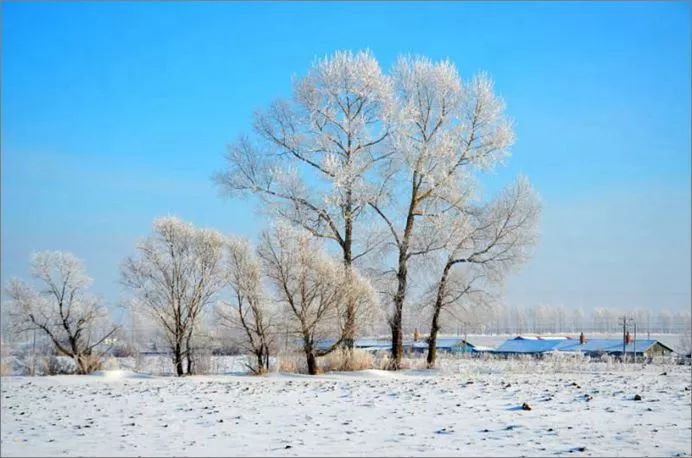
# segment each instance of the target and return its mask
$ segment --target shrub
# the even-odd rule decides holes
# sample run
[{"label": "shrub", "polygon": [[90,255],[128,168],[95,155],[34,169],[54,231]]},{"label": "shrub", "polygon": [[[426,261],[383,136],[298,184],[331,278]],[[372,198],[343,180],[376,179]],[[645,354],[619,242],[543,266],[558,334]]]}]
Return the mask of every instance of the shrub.
[{"label": "shrub", "polygon": [[194,375],[206,375],[212,373],[211,351],[201,350],[193,353],[193,359]]},{"label": "shrub", "polygon": [[119,358],[128,357],[132,357],[136,356],[137,352],[136,348],[128,343],[124,342],[116,342],[111,350],[111,356]]},{"label": "shrub", "polygon": [[49,355],[51,356],[40,358],[37,362],[37,375],[64,375],[75,374],[77,371],[77,367],[75,362],[71,357]]},{"label": "shrub", "polygon": [[2,361],[0,363],[0,376],[5,376],[12,375],[12,367],[11,362],[7,360],[9,359],[7,357],[3,357]]}]

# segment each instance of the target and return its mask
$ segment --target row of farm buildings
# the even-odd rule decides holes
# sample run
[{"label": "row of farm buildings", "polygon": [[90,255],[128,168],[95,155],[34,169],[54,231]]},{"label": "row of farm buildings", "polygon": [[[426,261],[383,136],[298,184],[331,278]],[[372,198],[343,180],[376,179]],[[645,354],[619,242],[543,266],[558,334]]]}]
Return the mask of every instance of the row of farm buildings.
[{"label": "row of farm buildings", "polygon": [[[650,359],[656,357],[673,355],[673,349],[657,340],[645,339],[631,340],[628,335],[625,339],[587,339],[582,335],[578,338],[560,337],[520,336],[507,340],[495,348],[477,345],[462,338],[438,338],[436,342],[436,351],[474,356],[486,354],[501,356],[541,356],[547,354],[563,353],[568,354],[579,354],[591,357],[600,357],[604,355],[608,355],[621,358],[624,353],[629,358],[636,354],[637,359]],[[360,339],[354,342],[354,347],[368,351],[388,351],[391,347],[391,341],[387,339]],[[428,342],[424,340],[410,340],[403,343],[404,352],[409,354],[424,353],[428,351]],[[329,346],[331,342],[323,342],[323,346]]]}]

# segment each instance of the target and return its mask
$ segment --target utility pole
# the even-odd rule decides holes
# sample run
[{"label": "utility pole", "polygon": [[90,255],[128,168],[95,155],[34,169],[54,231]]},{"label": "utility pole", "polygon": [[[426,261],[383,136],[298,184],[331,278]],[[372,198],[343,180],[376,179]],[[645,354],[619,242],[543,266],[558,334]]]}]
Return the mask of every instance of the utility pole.
[{"label": "utility pole", "polygon": [[622,318],[623,334],[623,344],[622,358],[623,362],[627,362],[627,356],[626,352],[628,341],[628,331],[627,327],[629,323],[634,326],[634,331],[633,350],[632,361],[636,363],[636,332],[637,324],[634,318],[627,318],[625,314]]},{"label": "utility pole", "polygon": [[634,325],[634,331],[633,350],[633,360],[636,364],[636,349],[637,329],[637,324],[635,320]]},{"label": "utility pole", "polygon": [[[628,323],[630,324],[634,324],[636,331],[636,323],[634,318],[628,318],[625,314],[622,318],[623,334],[623,347],[622,358],[623,362],[626,362],[627,358],[626,354],[627,342],[628,329],[627,328]],[[633,355],[633,362],[635,359],[635,355]],[[636,349],[636,343],[635,345],[635,351]],[[636,340],[636,333],[635,338]]]}]

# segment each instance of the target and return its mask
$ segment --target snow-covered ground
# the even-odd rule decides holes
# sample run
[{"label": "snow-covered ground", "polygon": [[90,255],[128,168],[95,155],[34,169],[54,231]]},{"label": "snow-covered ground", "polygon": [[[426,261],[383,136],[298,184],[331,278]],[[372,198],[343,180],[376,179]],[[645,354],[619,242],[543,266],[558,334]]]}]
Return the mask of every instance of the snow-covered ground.
[{"label": "snow-covered ground", "polygon": [[[690,366],[654,365],[645,366],[561,361],[506,361],[454,360],[441,371],[425,371],[332,373],[314,377],[278,374],[261,377],[234,375],[198,376],[183,378],[142,376],[126,370],[107,371],[91,376],[7,377],[1,378],[1,456],[220,455],[357,455],[443,455],[506,456],[531,455],[664,456],[691,455]],[[528,403],[532,410],[521,410],[522,403]]]}]

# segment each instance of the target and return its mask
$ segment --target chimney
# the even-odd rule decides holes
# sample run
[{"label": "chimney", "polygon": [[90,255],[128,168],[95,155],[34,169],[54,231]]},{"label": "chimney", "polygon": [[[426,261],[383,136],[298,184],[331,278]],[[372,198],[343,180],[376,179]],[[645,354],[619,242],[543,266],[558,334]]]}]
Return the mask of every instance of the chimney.
[{"label": "chimney", "polygon": [[585,336],[583,332],[581,332],[579,338],[580,345],[584,345],[585,344],[586,340]]},{"label": "chimney", "polygon": [[420,336],[419,332],[417,328],[415,328],[413,338],[414,342],[418,342],[420,338]]},{"label": "chimney", "polygon": [[631,335],[630,335],[629,331],[628,331],[625,336],[625,344],[630,344],[632,341]]}]

